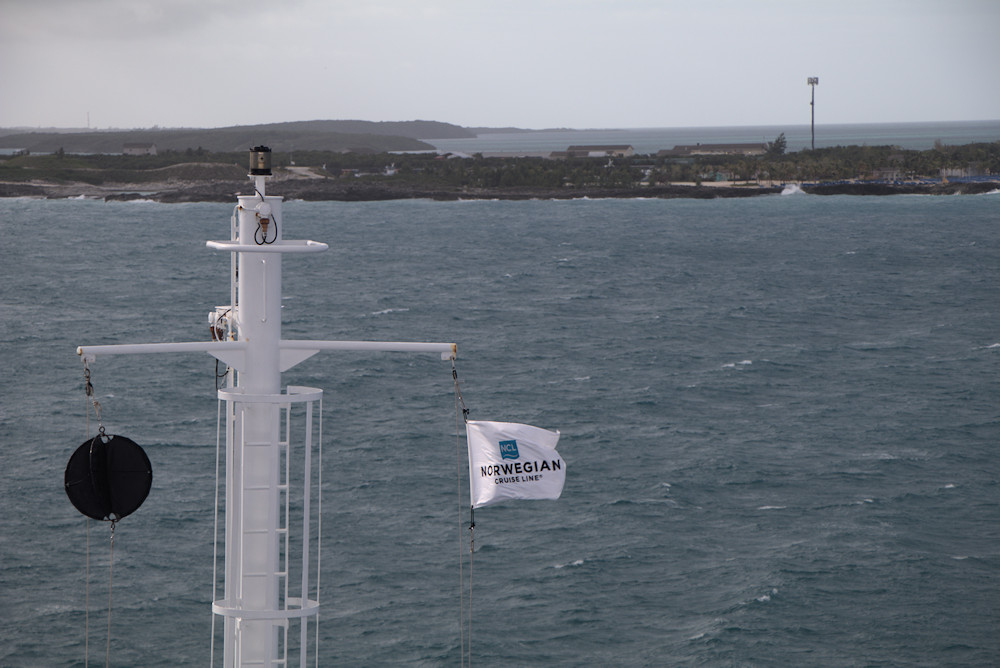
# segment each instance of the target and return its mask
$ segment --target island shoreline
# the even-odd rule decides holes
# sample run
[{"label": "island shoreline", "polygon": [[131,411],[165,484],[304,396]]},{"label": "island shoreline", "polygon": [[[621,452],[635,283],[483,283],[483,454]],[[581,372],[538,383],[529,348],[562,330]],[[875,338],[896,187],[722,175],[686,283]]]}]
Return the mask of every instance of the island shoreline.
[{"label": "island shoreline", "polygon": [[[405,184],[351,183],[330,179],[280,179],[274,186],[274,191],[289,200],[358,202],[420,199],[440,201],[481,200],[657,199],[705,199],[738,198],[778,195],[792,188],[805,194],[866,196],[983,194],[1000,190],[1000,181],[959,181],[940,183],[915,183],[853,182],[775,185],[691,184],[655,185],[631,187],[588,187],[558,188],[521,186],[488,188],[432,187]],[[246,183],[233,181],[93,185],[84,183],[0,182],[0,198],[21,197],[51,199],[98,199],[108,201],[148,200],[163,203],[202,202],[232,202],[237,195],[246,194]]]}]

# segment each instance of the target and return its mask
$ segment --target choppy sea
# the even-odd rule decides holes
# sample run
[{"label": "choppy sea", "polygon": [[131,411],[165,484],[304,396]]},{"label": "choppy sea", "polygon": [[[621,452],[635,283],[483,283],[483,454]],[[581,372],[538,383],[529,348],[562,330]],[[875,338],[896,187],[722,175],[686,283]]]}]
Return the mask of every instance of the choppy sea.
[{"label": "choppy sea", "polygon": [[[472,588],[472,662],[482,666],[985,666],[1000,663],[1000,379],[1000,193],[977,196],[771,196],[734,200],[626,200],[327,203],[286,202],[284,236],[328,242],[329,252],[284,260],[284,338],[455,341],[459,347],[457,370],[472,418],[516,421],[561,431],[568,478],[561,500],[496,505],[477,511]],[[0,287],[0,666],[79,666],[104,664],[107,638],[109,539],[107,524],[91,522],[88,601],[87,524],[63,492],[63,470],[89,429],[79,344],[205,340],[208,311],[228,301],[228,257],[205,247],[204,240],[228,237],[230,205],[0,199],[3,260]],[[285,382],[324,388],[324,492],[321,638],[322,666],[461,665],[459,559],[467,580],[467,470],[458,454],[451,367],[434,355],[329,352],[285,373]],[[207,666],[210,652],[216,404],[214,359],[197,354],[99,358],[90,368],[107,430],[139,442],[152,460],[155,481],[148,501],[116,530],[111,608],[111,666]]]}]

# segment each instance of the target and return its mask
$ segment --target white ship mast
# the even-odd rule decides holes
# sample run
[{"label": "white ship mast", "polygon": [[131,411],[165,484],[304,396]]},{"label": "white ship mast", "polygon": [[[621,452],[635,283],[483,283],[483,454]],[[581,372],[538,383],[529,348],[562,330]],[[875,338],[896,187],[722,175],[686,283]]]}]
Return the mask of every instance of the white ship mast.
[{"label": "white ship mast", "polygon": [[[237,372],[217,395],[225,404],[226,427],[225,536],[224,598],[212,602],[213,612],[224,619],[224,665],[228,667],[289,665],[288,626],[299,624],[299,666],[307,666],[307,621],[318,619],[318,563],[309,563],[314,551],[309,527],[318,522],[310,502],[316,490],[311,490],[315,407],[322,397],[322,389],[289,386],[282,394],[280,374],[322,350],[425,352],[440,353],[443,359],[454,359],[458,348],[452,343],[285,340],[281,339],[281,268],[283,255],[326,251],[324,242],[285,240],[281,198],[265,195],[265,179],[271,174],[269,148],[252,148],[250,176],[255,181],[255,195],[239,196],[228,241],[207,241],[207,247],[232,253],[231,304],[217,308],[208,318],[217,341],[84,346],[76,350],[88,363],[103,355],[154,353],[207,352]],[[303,490],[293,490],[303,505],[301,527],[289,526],[289,463],[302,462]],[[305,408],[304,443],[290,443],[288,424],[293,406]],[[290,535],[297,531],[295,553],[302,559],[291,565]],[[301,582],[290,582],[293,575],[301,575]]]}]

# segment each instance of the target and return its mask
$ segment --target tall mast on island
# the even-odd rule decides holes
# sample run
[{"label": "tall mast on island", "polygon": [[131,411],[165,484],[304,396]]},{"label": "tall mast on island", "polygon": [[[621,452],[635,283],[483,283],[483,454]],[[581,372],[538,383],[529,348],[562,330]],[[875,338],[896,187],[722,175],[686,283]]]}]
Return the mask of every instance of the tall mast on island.
[{"label": "tall mast on island", "polygon": [[811,150],[815,150],[815,88],[818,84],[818,77],[808,77],[807,83],[811,88],[811,100],[810,104],[811,108]]}]

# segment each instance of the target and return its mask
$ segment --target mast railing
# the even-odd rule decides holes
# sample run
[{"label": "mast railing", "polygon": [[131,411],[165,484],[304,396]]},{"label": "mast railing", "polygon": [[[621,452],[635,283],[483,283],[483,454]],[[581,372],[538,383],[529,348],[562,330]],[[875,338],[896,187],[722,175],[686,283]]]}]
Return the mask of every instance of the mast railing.
[{"label": "mast railing", "polygon": [[[244,633],[279,634],[276,664],[287,665],[289,649],[288,634],[290,622],[299,624],[298,645],[299,665],[305,667],[310,650],[316,657],[319,647],[308,643],[309,620],[318,625],[320,553],[311,554],[312,526],[320,527],[321,489],[318,478],[322,471],[312,461],[321,457],[321,432],[314,438],[321,426],[317,427],[315,406],[322,402],[322,389],[290,385],[283,394],[249,394],[236,387],[217,391],[219,400],[226,403],[225,413],[234,424],[234,451],[246,453],[253,448],[271,448],[273,457],[278,460],[268,481],[248,481],[245,462],[239,461],[238,470],[227,466],[227,488],[233,487],[241,499],[230,510],[226,522],[227,541],[239,554],[226,555],[231,569],[228,578],[236,583],[275,576],[279,582],[278,598],[271,607],[246,606],[238,589],[231,586],[225,598],[213,601],[212,611],[226,620],[224,633],[237,639]],[[284,413],[284,428],[277,442],[247,442],[239,425],[247,408],[260,405],[273,405]],[[255,558],[254,571],[244,564],[248,552],[259,553],[262,539],[268,544],[269,529],[246,528],[246,513],[272,512],[276,505],[280,514],[272,525],[278,549],[270,551],[266,559]],[[296,516],[301,513],[300,529],[293,545],[292,495],[293,461],[300,456],[301,464],[295,464],[295,475],[301,474],[301,481],[296,486]],[[292,441],[293,406],[304,406],[300,440]],[[292,547],[299,551],[293,560]],[[258,502],[254,495],[264,495]]]}]

